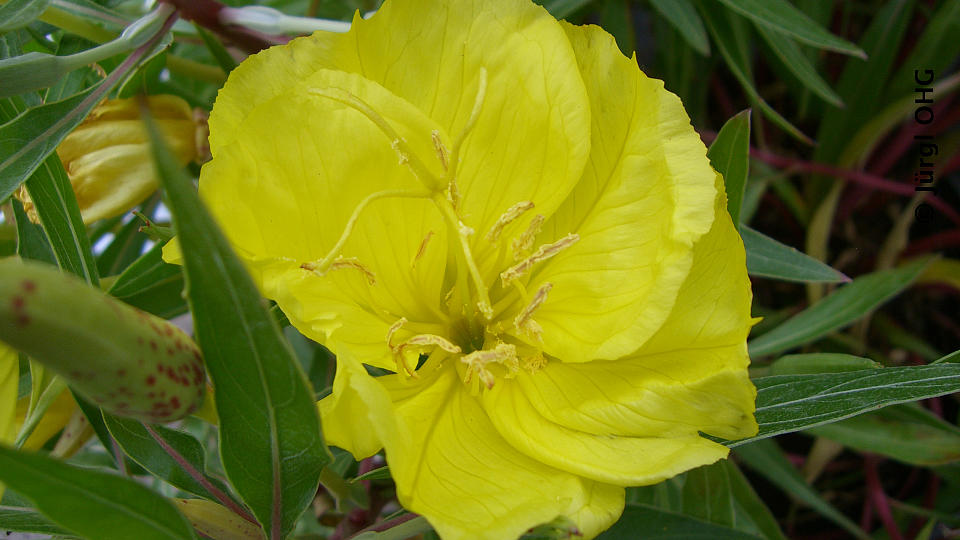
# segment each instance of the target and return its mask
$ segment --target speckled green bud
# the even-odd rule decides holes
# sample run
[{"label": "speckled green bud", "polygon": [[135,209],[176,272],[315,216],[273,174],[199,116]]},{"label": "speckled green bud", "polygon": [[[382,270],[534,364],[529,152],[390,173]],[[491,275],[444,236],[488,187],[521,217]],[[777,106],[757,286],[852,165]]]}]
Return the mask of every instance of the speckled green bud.
[{"label": "speckled green bud", "polygon": [[180,418],[199,408],[204,394],[205,374],[201,354],[195,343],[177,327],[167,321],[136,309],[113,298],[74,277],[47,265],[8,258],[0,261],[0,339],[43,363],[66,379],[71,387],[107,411],[116,415],[148,422],[169,422]]}]

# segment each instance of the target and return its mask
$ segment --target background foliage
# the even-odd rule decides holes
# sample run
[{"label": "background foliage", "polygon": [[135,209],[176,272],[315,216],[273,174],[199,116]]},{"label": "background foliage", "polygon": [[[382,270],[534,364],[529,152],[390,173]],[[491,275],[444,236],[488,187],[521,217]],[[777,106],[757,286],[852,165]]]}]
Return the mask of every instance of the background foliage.
[{"label": "background foliage", "polygon": [[[960,433],[956,393],[960,388],[958,301],[960,290],[960,110],[954,102],[960,78],[960,1],[940,0],[544,0],[544,6],[560,19],[601,24],[645,71],[680,95],[715,167],[725,175],[729,209],[743,236],[754,287],[754,315],[764,317],[750,336],[761,434],[747,441],[731,441],[733,459],[686,473],[656,486],[629,489],[625,516],[602,538],[944,538],[960,527]],[[328,394],[334,368],[332,355],[296,332],[276,309],[264,309],[251,282],[200,204],[190,178],[158,147],[156,157],[170,214],[154,195],[138,208],[148,225],[131,215],[84,226],[63,168],[53,149],[104,96],[170,93],[208,111],[227,72],[275,35],[305,33],[315,23],[294,16],[349,20],[355,10],[375,10],[375,1],[283,0],[261,2],[279,11],[230,25],[208,15],[208,2],[173,2],[192,23],[158,17],[136,32],[120,33],[145,12],[139,0],[8,0],[0,4],[0,200],[4,200],[0,254],[50,262],[132,305],[168,319],[190,312],[217,392],[215,408],[166,428],[113,417],[80,400],[96,437],[67,460],[19,451],[27,437],[0,448],[0,480],[8,486],[0,503],[0,530],[99,538],[257,538],[399,538],[434,535],[424,521],[399,509],[382,457],[355,463],[347,453],[323,446],[312,399]],[[42,414],[63,386],[41,366],[21,355],[17,395]],[[184,240],[185,266],[162,263],[159,250],[171,213]],[[917,140],[933,140],[935,189],[918,191],[915,173],[922,171]],[[25,181],[43,224],[30,224],[12,193]],[[114,48],[95,64],[63,59],[107,42]],[[566,538],[570,527],[559,521],[530,531],[528,538]],[[45,447],[59,457],[56,436]]]}]

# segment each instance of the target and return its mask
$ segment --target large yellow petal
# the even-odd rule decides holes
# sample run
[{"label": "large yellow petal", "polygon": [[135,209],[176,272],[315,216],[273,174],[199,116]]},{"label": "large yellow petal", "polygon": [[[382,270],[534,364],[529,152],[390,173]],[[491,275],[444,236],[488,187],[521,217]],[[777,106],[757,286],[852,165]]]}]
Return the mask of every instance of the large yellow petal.
[{"label": "large yellow petal", "polygon": [[[462,197],[461,216],[479,233],[473,237],[474,251],[484,271],[495,261],[490,245],[481,239],[494,222],[506,209],[520,201],[535,201],[538,212],[550,216],[579,178],[589,149],[589,104],[571,47],[560,25],[540,6],[503,0],[464,0],[440,3],[413,0],[387,3],[369,21],[355,17],[351,31],[345,34],[319,33],[254,55],[231,73],[210,118],[211,148],[214,158],[240,131],[244,118],[320,68],[360,74],[411,103],[455,138],[464,131],[478,97],[482,68],[488,75],[480,113],[460,152],[457,180]],[[453,140],[444,140],[451,151]]]},{"label": "large yellow petal", "polygon": [[[360,202],[380,191],[426,191],[411,171],[400,162],[391,141],[365,114],[334,99],[310,94],[315,88],[361,99],[392,125],[420,160],[433,155],[432,132],[440,129],[412,106],[375,83],[349,73],[321,69],[260,106],[237,127],[240,133],[202,169],[199,191],[243,258],[247,261],[265,296],[276,300],[296,327],[312,338],[325,343],[340,342],[365,348],[353,351],[367,362],[391,368],[386,340],[387,328],[403,316],[409,320],[408,330],[436,334],[429,325],[439,322],[446,251],[445,227],[438,212],[429,200],[391,197],[372,200],[360,214],[353,216]],[[339,241],[352,217],[356,217],[353,231],[337,255],[355,266],[333,267],[323,275],[300,267],[323,259]]]},{"label": "large yellow petal", "polygon": [[526,290],[535,290],[548,281],[555,286],[534,316],[542,327],[545,351],[565,361],[580,362],[599,358],[614,359],[634,351],[658,329],[670,312],[691,263],[690,246],[709,229],[714,213],[714,174],[705,155],[705,148],[691,126],[679,98],[663,89],[663,82],[646,77],[632,60],[621,55],[612,37],[597,27],[564,25],[576,53],[592,104],[592,149],[584,175],[563,205],[546,224],[538,240],[549,243],[570,233],[577,233],[581,240],[544,264],[534,275]]},{"label": "large yellow petal", "polygon": [[325,435],[329,443],[349,449],[358,458],[374,452],[378,438],[386,450],[387,460],[397,485],[398,497],[405,508],[424,515],[444,539],[496,539],[517,537],[527,529],[561,515],[570,516],[589,539],[611,525],[620,514],[623,504],[623,488],[588,481],[546,465],[519,452],[500,437],[476,398],[470,396],[451,365],[440,367],[430,364],[419,372],[419,379],[403,379],[397,375],[373,379],[353,360],[339,362],[337,377],[348,381],[334,388],[333,394],[320,402]]}]

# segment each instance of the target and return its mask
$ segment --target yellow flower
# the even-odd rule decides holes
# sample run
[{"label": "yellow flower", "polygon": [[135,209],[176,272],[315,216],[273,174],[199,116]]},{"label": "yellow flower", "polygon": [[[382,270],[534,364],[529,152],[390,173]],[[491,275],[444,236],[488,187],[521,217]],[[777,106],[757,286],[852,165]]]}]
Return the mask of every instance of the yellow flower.
[{"label": "yellow flower", "polygon": [[[106,100],[95,108],[85,120],[60,143],[57,153],[64,165],[76,196],[84,223],[121,215],[140,203],[158,187],[150,154],[148,137],[140,119],[139,105],[136,98]],[[182,166],[197,158],[196,132],[197,128],[190,106],[181,98],[171,95],[147,96],[148,107],[164,134],[166,142]],[[37,223],[38,217],[26,187],[22,186],[16,196],[23,202],[29,217]]]},{"label": "yellow flower", "polygon": [[[742,244],[725,209],[724,189],[678,99],[620,54],[612,38],[600,29],[559,23],[533,3],[512,0],[390,1],[370,20],[355,19],[349,34],[319,33],[258,54],[237,67],[220,93],[210,119],[212,160],[201,171],[200,191],[266,295],[276,300],[298,330],[330,347],[339,357],[333,394],[320,403],[327,440],[363,459],[384,448],[402,505],[425,516],[443,538],[514,538],[532,526],[566,515],[590,538],[615,522],[624,505],[624,486],[650,484],[726,456],[728,450],[698,434],[736,439],[756,433],[746,347],[751,297]],[[396,373],[372,378],[363,365]]]}]

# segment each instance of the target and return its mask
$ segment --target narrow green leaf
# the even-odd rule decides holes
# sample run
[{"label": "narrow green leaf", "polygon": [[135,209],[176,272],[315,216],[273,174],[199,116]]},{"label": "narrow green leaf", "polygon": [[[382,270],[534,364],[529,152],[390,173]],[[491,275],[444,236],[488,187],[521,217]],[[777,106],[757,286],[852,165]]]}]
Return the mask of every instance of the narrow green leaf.
[{"label": "narrow green leaf", "polygon": [[51,2],[51,0],[11,0],[7,3],[0,6],[0,34],[20,28],[27,25],[32,22],[45,10]]},{"label": "narrow green leaf", "polygon": [[778,280],[804,282],[838,282],[851,281],[847,276],[825,264],[791,247],[781,243],[742,224],[740,231],[746,251],[746,262],[749,274]]},{"label": "narrow green leaf", "polygon": [[34,203],[43,228],[59,266],[64,270],[79,276],[89,283],[95,286],[99,284],[99,277],[89,241],[80,213],[79,207],[69,179],[58,157],[54,154],[49,156],[26,182],[26,187]]},{"label": "narrow green leaf", "polygon": [[786,355],[773,362],[770,366],[770,375],[789,375],[845,372],[879,368],[883,366],[872,359],[846,354],[832,353],[812,353],[806,354]]},{"label": "narrow green leaf", "polygon": [[696,10],[689,0],[650,0],[651,5],[672,25],[692,48],[704,56],[710,56],[710,47],[708,37],[702,21]]},{"label": "narrow green leaf", "polygon": [[561,19],[565,18],[591,3],[594,0],[537,0],[547,11],[557,19]]},{"label": "narrow green leaf", "polygon": [[759,24],[756,29],[766,43],[787,69],[794,74],[801,83],[813,92],[829,103],[837,107],[844,107],[843,102],[841,98],[820,75],[807,57],[792,39],[778,32],[770,30]]},{"label": "narrow green leaf", "polygon": [[110,540],[194,539],[195,535],[187,520],[162,496],[131,480],[103,472],[75,467],[42,455],[18,452],[0,445],[0,480],[32,501],[38,509],[56,523],[85,537]]},{"label": "narrow green leaf", "polygon": [[317,489],[321,469],[329,460],[321,434],[318,413],[310,386],[293,352],[265,307],[255,286],[224,236],[200,201],[192,183],[167,150],[152,120],[146,118],[153,143],[158,176],[165,191],[183,254],[189,304],[193,315],[196,333],[215,387],[216,408],[220,419],[220,449],[224,469],[230,482],[274,540],[285,537],[302,511],[312,501]]},{"label": "narrow green leaf", "polygon": [[795,7],[786,0],[717,0],[722,4],[761,25],[765,26],[775,31],[788,34],[801,41],[822,49],[827,49],[862,58],[866,58],[865,52],[855,45],[832,34]]},{"label": "narrow green leaf", "polygon": [[[213,501],[217,500],[214,494],[188,473],[149,433],[140,422],[105,414],[104,421],[110,432],[126,454],[142,467],[159,478],[185,491]],[[225,494],[227,490],[223,484],[216,480],[205,476],[205,450],[195,438],[182,432],[156,425],[152,427],[164,440],[173,449],[194,469],[216,488]]]},{"label": "narrow green leaf", "polygon": [[161,317],[169,319],[187,311],[187,305],[181,294],[184,288],[183,274],[180,267],[165,263],[162,259],[162,245],[158,244],[129,265],[110,287],[108,293],[135,307]]},{"label": "narrow green leaf", "polygon": [[9,506],[0,506],[0,531],[11,532],[17,532],[65,536],[70,536],[70,532],[57,525],[31,507]]},{"label": "narrow green leaf", "polygon": [[634,540],[641,537],[646,540],[657,539],[712,540],[757,540],[761,537],[714,524],[689,516],[664,510],[644,504],[629,504],[625,508],[621,518],[609,529],[596,538],[600,540]]},{"label": "narrow green leaf", "polygon": [[685,476],[683,484],[682,514],[704,520],[714,524],[728,527],[765,538],[786,540],[776,520],[734,463],[729,460],[722,460],[716,463],[689,471]]},{"label": "narrow green leaf", "polygon": [[869,540],[870,536],[865,533],[853,522],[827,502],[806,482],[773,441],[766,440],[739,447],[734,451],[742,459],[742,463],[760,474],[795,499],[804,503],[825,517],[836,523],[855,537],[864,540]]},{"label": "narrow green leaf", "polygon": [[35,224],[30,221],[20,201],[15,198],[11,199],[16,224],[17,236],[17,248],[16,252],[21,258],[40,261],[50,264],[55,264],[55,258],[41,226]]},{"label": "narrow green leaf", "polygon": [[194,23],[194,26],[207,48],[225,73],[229,73],[237,66],[236,62],[222,43],[217,36],[208,31],[198,24]]},{"label": "narrow green leaf", "polygon": [[883,409],[875,413],[862,415],[807,430],[810,434],[830,439],[857,450],[879,454],[910,464],[923,466],[942,465],[960,460],[960,428],[950,424],[926,410],[914,405],[903,405]]},{"label": "narrow green leaf", "polygon": [[865,316],[910,285],[925,269],[931,259],[923,259],[909,263],[898,268],[876,272],[857,278],[779,326],[749,342],[750,356],[766,355],[784,351],[809,342],[848,325]]},{"label": "narrow green leaf", "polygon": [[740,229],[740,212],[744,196],[749,167],[750,117],[751,111],[747,109],[730,118],[722,127],[708,150],[707,155],[714,169],[723,176],[727,195],[727,208],[736,227]]},{"label": "narrow green leaf", "polygon": [[952,1],[940,2],[940,7],[930,15],[922,33],[907,58],[901,63],[900,67],[890,79],[890,83],[886,91],[886,98],[891,101],[908,96],[912,99],[917,85],[914,70],[918,70],[922,80],[926,79],[928,69],[933,71],[937,82],[942,79],[950,66],[960,54],[960,42],[957,38],[960,33],[960,2]]},{"label": "narrow green leaf", "polygon": [[29,176],[40,167],[66,135],[76,127],[96,104],[97,99],[88,99],[99,86],[99,84],[66,99],[32,108],[0,126],[0,200],[5,199]]},{"label": "narrow green leaf", "polygon": [[760,95],[756,89],[753,81],[748,43],[748,29],[732,14],[718,7],[711,1],[701,1],[699,5],[701,15],[709,33],[713,38],[717,47],[730,70],[753,105],[759,109],[765,116],[793,137],[806,144],[812,145],[813,141],[768,104]]},{"label": "narrow green leaf", "polygon": [[875,369],[840,373],[772,376],[757,378],[753,381],[758,390],[756,418],[760,426],[758,434],[752,438],[726,443],[732,447],[781,434],[802,430],[837,421],[890,405],[919,400],[960,391],[960,365],[952,363],[933,365]]}]

